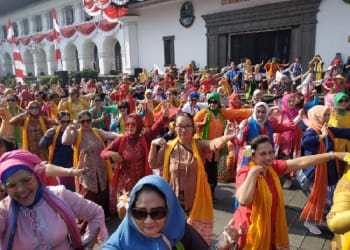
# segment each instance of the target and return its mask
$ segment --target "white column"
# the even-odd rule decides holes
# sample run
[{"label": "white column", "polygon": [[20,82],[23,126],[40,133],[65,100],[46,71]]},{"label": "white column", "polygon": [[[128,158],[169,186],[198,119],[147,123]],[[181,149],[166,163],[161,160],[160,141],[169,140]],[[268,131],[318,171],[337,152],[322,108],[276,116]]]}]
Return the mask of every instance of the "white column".
[{"label": "white column", "polygon": [[123,65],[123,71],[124,73],[133,74],[135,68],[139,67],[139,56],[138,47],[137,40],[138,42],[137,27],[137,23],[135,22],[124,22],[123,26],[124,36],[124,51],[122,51]]}]

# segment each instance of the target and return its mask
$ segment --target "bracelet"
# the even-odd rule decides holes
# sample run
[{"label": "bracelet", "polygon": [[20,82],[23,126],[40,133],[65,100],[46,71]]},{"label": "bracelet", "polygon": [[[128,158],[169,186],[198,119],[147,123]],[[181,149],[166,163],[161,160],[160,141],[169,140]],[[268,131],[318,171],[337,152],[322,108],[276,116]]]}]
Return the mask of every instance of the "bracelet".
[{"label": "bracelet", "polygon": [[68,170],[68,176],[72,176],[72,170],[74,169],[70,168]]},{"label": "bracelet", "polygon": [[330,151],[329,154],[331,155],[331,159],[334,160],[335,158],[334,151]]}]

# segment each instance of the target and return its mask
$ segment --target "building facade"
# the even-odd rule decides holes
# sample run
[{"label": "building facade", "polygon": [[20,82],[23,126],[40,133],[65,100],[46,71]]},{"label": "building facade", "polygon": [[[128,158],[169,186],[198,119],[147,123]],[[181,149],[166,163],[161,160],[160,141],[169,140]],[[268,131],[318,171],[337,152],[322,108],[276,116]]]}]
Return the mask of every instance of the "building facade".
[{"label": "building facade", "polygon": [[162,69],[170,64],[175,64],[179,67],[185,66],[193,60],[200,66],[219,67],[224,66],[229,59],[238,63],[240,59],[247,56],[255,63],[259,63],[275,56],[283,63],[291,62],[295,56],[300,56],[304,65],[316,54],[320,54],[327,67],[338,52],[344,61],[350,54],[350,32],[347,26],[350,20],[350,5],[344,0],[291,0],[287,1],[275,0],[157,0],[136,1],[129,5],[129,14],[121,18],[119,23],[109,24],[99,16],[92,18],[87,16],[82,7],[82,0],[73,0],[47,1],[43,0],[19,7],[0,14],[0,24],[2,28],[0,35],[0,75],[14,74],[11,46],[5,41],[7,20],[10,18],[19,41],[18,45],[25,64],[25,75],[52,75],[56,70],[52,32],[51,8],[55,7],[61,31],[61,41],[60,46],[64,70],[73,71],[85,69],[97,69],[102,76],[121,72],[132,74],[139,68],[151,69],[156,65]]}]

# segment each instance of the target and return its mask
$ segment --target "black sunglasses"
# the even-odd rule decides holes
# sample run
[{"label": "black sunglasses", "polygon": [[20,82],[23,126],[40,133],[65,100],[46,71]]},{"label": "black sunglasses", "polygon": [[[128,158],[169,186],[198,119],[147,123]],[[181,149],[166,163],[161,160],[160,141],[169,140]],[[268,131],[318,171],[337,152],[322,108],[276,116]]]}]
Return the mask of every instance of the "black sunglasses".
[{"label": "black sunglasses", "polygon": [[91,119],[87,119],[85,120],[81,120],[78,122],[82,124],[85,123],[91,123]]},{"label": "black sunglasses", "polygon": [[214,100],[209,100],[208,103],[211,104],[218,104],[218,102]]},{"label": "black sunglasses", "polygon": [[125,109],[127,107],[125,106],[119,106],[118,109]]},{"label": "black sunglasses", "polygon": [[152,220],[159,220],[165,218],[167,214],[167,208],[163,207],[158,207],[150,209],[150,212],[149,212],[144,208],[132,208],[131,211],[132,216],[137,220],[144,220],[149,216],[150,216]]},{"label": "black sunglasses", "polygon": [[7,99],[7,102],[15,102],[15,99]]}]

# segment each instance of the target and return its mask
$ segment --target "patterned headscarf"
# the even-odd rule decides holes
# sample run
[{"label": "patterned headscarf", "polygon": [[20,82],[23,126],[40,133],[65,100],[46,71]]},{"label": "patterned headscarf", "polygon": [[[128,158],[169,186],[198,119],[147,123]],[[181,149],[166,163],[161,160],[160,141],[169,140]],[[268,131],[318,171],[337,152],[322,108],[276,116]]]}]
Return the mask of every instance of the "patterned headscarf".
[{"label": "patterned headscarf", "polygon": [[323,125],[323,120],[324,114],[328,111],[330,111],[330,108],[326,106],[321,105],[317,105],[308,110],[308,120],[309,122],[308,127],[312,128],[316,131],[319,132],[321,129]]}]

